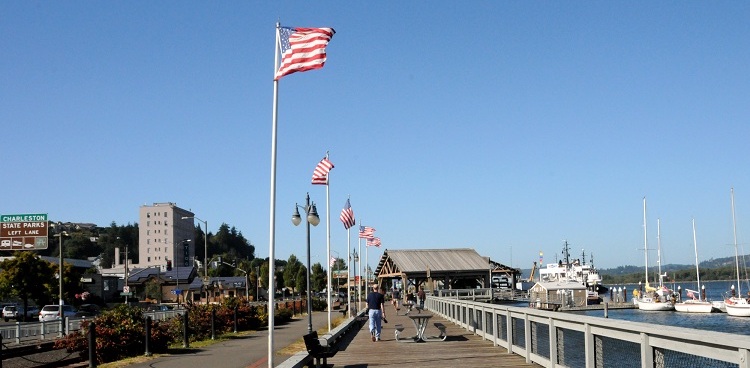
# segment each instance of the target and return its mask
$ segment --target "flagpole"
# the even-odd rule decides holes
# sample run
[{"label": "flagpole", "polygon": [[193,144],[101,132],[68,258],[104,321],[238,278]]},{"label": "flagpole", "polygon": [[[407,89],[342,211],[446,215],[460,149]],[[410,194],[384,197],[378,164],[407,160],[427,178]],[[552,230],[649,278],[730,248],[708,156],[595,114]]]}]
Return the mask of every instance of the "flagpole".
[{"label": "flagpole", "polygon": [[[357,283],[358,302],[358,306],[361,310],[362,306],[361,283],[361,280],[358,280]],[[359,257],[361,257],[361,238],[358,237],[358,241]],[[362,264],[361,262],[359,266],[362,270],[363,269]],[[360,272],[360,279],[363,274],[364,273]]]},{"label": "flagpole", "polygon": [[[273,98],[272,125],[271,160],[270,201],[269,267],[268,290],[268,305],[267,310],[271,316],[268,320],[268,357],[267,355],[268,368],[274,368],[274,351],[273,347],[274,343],[274,321],[273,314],[275,310],[274,306],[275,286],[273,280],[275,265],[275,216],[276,194],[276,169],[277,147],[278,96],[278,80],[274,77]],[[279,36],[280,23],[276,22],[276,30],[274,76],[279,66],[279,56],[280,34]]]},{"label": "flagpole", "polygon": [[[326,178],[326,214],[327,248],[327,257],[330,261],[331,254],[330,235],[330,173]],[[327,277],[328,289],[328,294],[327,299],[328,307],[328,311],[327,315],[328,319],[328,331],[330,332],[332,328],[332,300],[331,296],[332,278],[332,274],[331,267],[329,267],[328,278]],[[326,152],[326,160],[330,159],[329,158],[329,154],[330,153]]]},{"label": "flagpole", "polygon": [[[351,264],[352,259],[350,241],[350,228],[347,228],[347,252],[348,256],[347,271],[347,305],[348,311],[347,315],[351,317],[353,316],[352,312],[350,291],[351,287]],[[350,207],[349,201],[350,197],[348,196],[347,204],[348,202]]]}]

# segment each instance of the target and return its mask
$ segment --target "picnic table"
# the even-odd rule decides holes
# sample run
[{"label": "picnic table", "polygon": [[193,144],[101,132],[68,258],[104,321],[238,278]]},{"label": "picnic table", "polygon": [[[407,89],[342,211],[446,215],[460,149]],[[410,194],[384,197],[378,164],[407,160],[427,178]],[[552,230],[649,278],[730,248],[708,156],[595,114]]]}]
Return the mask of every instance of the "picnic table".
[{"label": "picnic table", "polygon": [[426,342],[424,335],[426,327],[430,318],[434,317],[432,314],[428,314],[418,313],[419,314],[410,315],[409,317],[412,321],[414,325],[416,330],[416,334],[413,339],[417,342]]}]

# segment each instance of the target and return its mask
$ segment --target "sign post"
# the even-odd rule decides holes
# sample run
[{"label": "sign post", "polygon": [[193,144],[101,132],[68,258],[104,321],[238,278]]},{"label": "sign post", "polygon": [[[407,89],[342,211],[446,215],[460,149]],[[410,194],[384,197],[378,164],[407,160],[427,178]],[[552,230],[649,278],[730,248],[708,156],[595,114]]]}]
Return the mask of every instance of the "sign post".
[{"label": "sign post", "polygon": [[0,250],[39,250],[48,248],[48,221],[47,214],[16,214],[14,215],[0,215]]}]

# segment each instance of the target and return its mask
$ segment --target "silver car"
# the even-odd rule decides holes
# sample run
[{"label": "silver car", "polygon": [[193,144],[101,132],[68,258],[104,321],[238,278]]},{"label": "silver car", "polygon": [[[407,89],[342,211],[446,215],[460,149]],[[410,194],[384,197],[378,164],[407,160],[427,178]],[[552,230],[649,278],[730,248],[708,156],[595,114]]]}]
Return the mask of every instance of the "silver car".
[{"label": "silver car", "polygon": [[62,305],[62,315],[60,312],[60,305],[54,304],[56,305],[46,305],[40,310],[39,315],[39,321],[41,322],[57,320],[66,317],[74,317],[76,312],[75,307],[68,305]]}]

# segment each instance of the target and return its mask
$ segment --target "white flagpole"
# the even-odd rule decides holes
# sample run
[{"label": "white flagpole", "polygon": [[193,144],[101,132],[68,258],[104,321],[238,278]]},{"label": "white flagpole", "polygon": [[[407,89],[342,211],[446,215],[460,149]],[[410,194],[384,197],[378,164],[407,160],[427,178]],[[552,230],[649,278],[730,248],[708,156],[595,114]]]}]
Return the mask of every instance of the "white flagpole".
[{"label": "white flagpole", "polygon": [[[358,304],[358,309],[362,309],[362,305],[361,284],[361,280],[357,281]],[[361,256],[361,238],[358,237],[358,244],[359,250],[358,252],[360,258]],[[361,261],[358,268],[363,269]],[[360,280],[363,274],[360,270]]]},{"label": "white flagpole", "polygon": [[[278,96],[278,80],[274,79],[274,88],[272,121],[271,164],[270,197],[270,221],[269,252],[268,305],[267,309],[271,317],[268,320],[268,357],[267,355],[268,368],[274,368],[274,351],[273,347],[274,339],[274,321],[273,314],[275,310],[274,305],[275,287],[274,283],[275,259],[275,215],[276,193],[276,169],[277,147]],[[276,29],[275,54],[274,71],[274,76],[279,67],[280,23],[276,22]]]},{"label": "white flagpole", "polygon": [[369,277],[368,266],[369,268],[368,253],[369,245],[367,244],[367,240],[365,241],[366,245],[366,256],[365,261],[366,259],[365,266],[365,273],[367,282],[366,283],[368,286],[369,288]]},{"label": "white flagpole", "polygon": [[[348,311],[347,315],[352,318],[351,298],[350,294],[351,286],[351,265],[352,257],[350,243],[350,228],[347,228],[347,252],[348,256],[347,271],[347,305]],[[348,199],[349,201],[349,196]]]},{"label": "white flagpole", "polygon": [[[327,257],[329,261],[331,257],[330,232],[330,170],[326,178],[326,220],[327,242]],[[329,267],[329,270],[327,279],[328,293],[327,297],[328,307],[328,331],[330,332],[332,329],[332,300],[331,296],[332,278],[332,267]],[[326,154],[326,158],[328,161],[329,157],[328,151]]]}]

